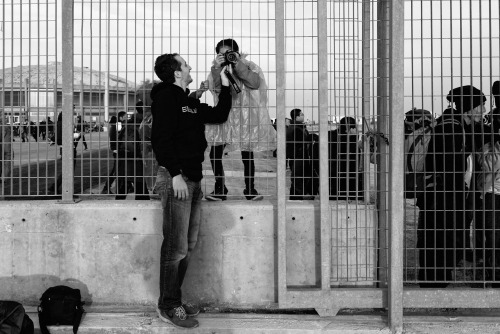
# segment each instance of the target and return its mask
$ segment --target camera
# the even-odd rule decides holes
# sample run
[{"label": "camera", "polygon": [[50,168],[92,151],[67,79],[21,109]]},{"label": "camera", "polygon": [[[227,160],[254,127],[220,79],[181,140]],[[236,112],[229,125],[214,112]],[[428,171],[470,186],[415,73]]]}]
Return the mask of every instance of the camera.
[{"label": "camera", "polygon": [[238,58],[238,52],[232,50],[228,50],[224,53],[225,61],[225,65],[234,64],[237,62]]}]

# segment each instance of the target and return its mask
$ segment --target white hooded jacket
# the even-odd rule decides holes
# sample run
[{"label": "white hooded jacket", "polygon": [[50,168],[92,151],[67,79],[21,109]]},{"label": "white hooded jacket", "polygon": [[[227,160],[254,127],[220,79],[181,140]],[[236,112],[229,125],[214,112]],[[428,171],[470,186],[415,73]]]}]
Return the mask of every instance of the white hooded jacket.
[{"label": "white hooded jacket", "polygon": [[[222,124],[214,124],[206,125],[205,135],[209,146],[227,144],[226,150],[231,151],[237,150],[248,151],[266,151],[276,149],[276,131],[272,125],[267,106],[268,101],[267,90],[268,88],[262,71],[259,66],[244,58],[247,56],[243,55],[233,69],[233,76],[241,91],[238,95],[231,87],[232,103],[232,107],[227,121]],[[220,73],[223,69],[212,66],[211,71],[207,79],[209,82],[209,87],[214,99],[214,104],[217,104],[221,85]]]}]

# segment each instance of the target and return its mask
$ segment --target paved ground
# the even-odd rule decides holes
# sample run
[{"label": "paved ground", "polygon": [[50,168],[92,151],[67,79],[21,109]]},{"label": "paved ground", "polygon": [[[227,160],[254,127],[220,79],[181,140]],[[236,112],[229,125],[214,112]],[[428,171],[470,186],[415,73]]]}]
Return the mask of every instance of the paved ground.
[{"label": "paved ground", "polygon": [[[14,164],[11,179],[6,182],[4,193],[9,199],[24,198],[28,196],[50,196],[46,189],[53,184],[55,177],[61,170],[61,161],[58,147],[45,141],[35,142],[32,137],[30,142],[22,143],[17,136],[13,144],[14,156]],[[76,195],[88,197],[90,196],[94,199],[110,199],[114,196],[100,196],[101,191],[108,178],[109,173],[113,165],[108,148],[106,133],[89,133],[86,137],[89,149],[84,151],[81,141],[77,148],[74,185]],[[276,158],[272,158],[272,152],[255,153],[256,183],[256,188],[269,199],[276,199]],[[244,188],[243,173],[243,166],[239,152],[232,152],[224,158],[224,165],[226,173],[226,184],[230,191],[229,198],[235,200],[244,199],[242,192]],[[206,175],[203,181],[204,192],[209,194],[213,189],[214,180],[207,151],[205,161],[203,165]]]},{"label": "paved ground", "polygon": [[[245,313],[201,313],[197,318],[200,324],[198,328],[189,330],[177,328],[160,320],[153,309],[143,309],[145,310],[108,312],[90,312],[85,314],[78,332],[82,334],[148,334],[171,333],[236,334],[263,334],[267,333],[278,334],[314,334],[318,333],[327,334],[391,334],[386,315],[377,314],[351,315],[339,315],[335,317],[321,317],[310,314],[267,314]],[[492,313],[488,315],[442,315],[438,316],[416,315],[405,315],[402,333],[413,334],[465,334],[476,333],[481,334],[500,333],[500,325],[497,315]],[[69,326],[50,326],[50,333],[71,334],[73,329]],[[36,312],[28,310],[29,315],[36,325],[36,333],[39,333],[38,318]]]}]

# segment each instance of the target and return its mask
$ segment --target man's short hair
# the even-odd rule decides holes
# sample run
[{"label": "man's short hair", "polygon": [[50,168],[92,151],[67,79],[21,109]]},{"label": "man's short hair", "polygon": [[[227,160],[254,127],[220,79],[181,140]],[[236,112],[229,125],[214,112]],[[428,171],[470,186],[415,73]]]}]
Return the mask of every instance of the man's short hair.
[{"label": "man's short hair", "polygon": [[124,111],[122,111],[118,113],[118,120],[120,120],[124,115],[125,117],[127,113]]},{"label": "man's short hair", "polygon": [[226,46],[230,48],[234,51],[239,52],[239,47],[237,43],[232,39],[223,39],[225,40],[221,40],[216,46],[215,50],[218,55],[220,49],[224,46]]},{"label": "man's short hair", "polygon": [[180,54],[175,53],[171,54],[164,54],[158,57],[155,62],[154,70],[159,79],[167,83],[174,83],[175,79],[174,72],[181,70],[181,63],[175,58]]},{"label": "man's short hair", "polygon": [[292,120],[295,120],[300,114],[302,112],[301,109],[294,109],[290,111],[290,115]]}]

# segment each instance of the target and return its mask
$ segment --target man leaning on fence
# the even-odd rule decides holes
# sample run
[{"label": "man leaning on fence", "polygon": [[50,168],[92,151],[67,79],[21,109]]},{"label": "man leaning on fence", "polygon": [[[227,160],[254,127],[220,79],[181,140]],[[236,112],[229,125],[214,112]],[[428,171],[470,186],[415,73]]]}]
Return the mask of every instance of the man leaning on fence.
[{"label": "man leaning on fence", "polygon": [[158,312],[161,320],[172,323],[178,327],[189,328],[197,327],[199,322],[191,317],[199,314],[199,309],[182,301],[181,288],[191,254],[197,242],[200,223],[200,203],[203,195],[200,182],[202,178],[202,164],[207,143],[205,136],[205,123],[222,123],[226,121],[231,107],[231,99],[228,77],[221,70],[220,75],[222,86],[216,107],[210,107],[196,99],[188,97],[189,91],[186,87],[193,81],[190,74],[191,68],[181,56],[175,53],[158,56],[155,63],[155,72],[162,82],[153,87],[151,92],[153,121],[151,140],[153,148],[159,167],[156,184],[156,191],[160,194],[163,210],[163,231],[164,239],[161,247],[160,270],[160,295],[158,303]]}]

